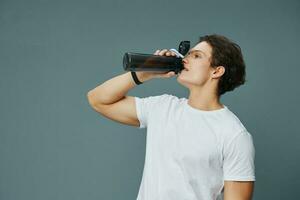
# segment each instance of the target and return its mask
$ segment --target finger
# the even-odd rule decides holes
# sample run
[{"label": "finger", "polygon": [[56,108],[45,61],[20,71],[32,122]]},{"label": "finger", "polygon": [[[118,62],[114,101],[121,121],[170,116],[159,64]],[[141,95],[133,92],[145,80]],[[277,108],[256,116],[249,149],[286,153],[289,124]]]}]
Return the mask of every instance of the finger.
[{"label": "finger", "polygon": [[163,75],[162,76],[162,77],[167,78],[169,78],[175,75],[175,72],[173,71],[171,71]]},{"label": "finger", "polygon": [[165,54],[167,56],[176,56],[176,54],[172,51],[168,50]]},{"label": "finger", "polygon": [[172,71],[170,72],[169,73],[170,78],[171,77],[175,75],[175,73],[176,72]]},{"label": "finger", "polygon": [[160,51],[159,54],[161,56],[163,56],[168,50],[169,49],[164,49]]},{"label": "finger", "polygon": [[161,51],[159,49],[155,51],[154,54],[155,55],[159,55],[157,54]]},{"label": "finger", "polygon": [[170,51],[168,51],[164,54],[167,56],[171,56],[172,54],[172,52]]}]

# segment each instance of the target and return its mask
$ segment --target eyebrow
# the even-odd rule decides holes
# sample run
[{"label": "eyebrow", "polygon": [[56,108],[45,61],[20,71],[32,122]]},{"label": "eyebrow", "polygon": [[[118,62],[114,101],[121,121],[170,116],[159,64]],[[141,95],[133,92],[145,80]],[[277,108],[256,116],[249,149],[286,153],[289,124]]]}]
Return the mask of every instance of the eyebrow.
[{"label": "eyebrow", "polygon": [[188,51],[188,53],[193,52],[200,52],[204,54],[205,55],[206,55],[203,51],[199,50],[190,50],[192,51]]}]

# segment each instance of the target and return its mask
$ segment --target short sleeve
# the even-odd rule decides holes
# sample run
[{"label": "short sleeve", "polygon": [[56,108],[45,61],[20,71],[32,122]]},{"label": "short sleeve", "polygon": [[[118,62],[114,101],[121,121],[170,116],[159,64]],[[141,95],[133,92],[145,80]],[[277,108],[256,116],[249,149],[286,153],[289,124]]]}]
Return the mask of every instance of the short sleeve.
[{"label": "short sleeve", "polygon": [[163,94],[163,95],[154,96],[144,97],[145,98],[135,97],[135,98],[137,117],[140,123],[139,129],[140,128],[146,128],[148,124],[148,120],[152,111],[153,112],[157,107],[158,109],[159,104],[167,94]]},{"label": "short sleeve", "polygon": [[223,168],[224,180],[239,181],[255,181],[255,167],[254,163],[255,155],[255,150],[251,134],[247,131],[243,131],[238,135],[229,143],[224,147],[224,153]]}]

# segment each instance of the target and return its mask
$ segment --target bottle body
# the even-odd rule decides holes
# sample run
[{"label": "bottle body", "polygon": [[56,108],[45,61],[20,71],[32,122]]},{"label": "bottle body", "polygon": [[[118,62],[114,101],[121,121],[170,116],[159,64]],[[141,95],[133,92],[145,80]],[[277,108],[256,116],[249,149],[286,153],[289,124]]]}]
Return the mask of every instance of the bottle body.
[{"label": "bottle body", "polygon": [[166,72],[173,71],[177,74],[179,72],[183,69],[182,58],[171,56],[162,56],[150,54],[147,54],[135,53],[128,52],[124,54],[123,60],[123,64],[124,70],[129,71],[151,71]]}]

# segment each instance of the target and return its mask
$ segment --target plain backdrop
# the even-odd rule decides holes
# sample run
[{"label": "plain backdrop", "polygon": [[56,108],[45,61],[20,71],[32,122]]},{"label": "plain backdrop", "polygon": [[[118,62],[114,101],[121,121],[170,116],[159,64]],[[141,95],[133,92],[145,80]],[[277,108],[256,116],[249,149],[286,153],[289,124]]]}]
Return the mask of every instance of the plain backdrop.
[{"label": "plain backdrop", "polygon": [[[109,79],[123,73],[122,59],[125,52],[152,53],[157,49],[169,48],[177,48],[181,40],[190,40],[194,46],[200,36],[215,33],[224,35],[240,45],[246,64],[246,83],[233,91],[225,94],[221,99],[239,118],[253,136],[256,153],[255,161],[256,177],[254,200],[300,199],[299,191],[300,183],[300,157],[299,104],[300,100],[299,85],[300,4],[298,0],[273,1],[243,1],[239,0],[217,1],[208,0],[186,1],[99,0],[29,0],[25,1],[7,0],[0,0],[0,200],[118,200],[132,200],[136,198],[142,176],[145,154],[146,130],[118,123],[103,117],[94,111],[89,105],[86,96],[87,92]],[[143,97],[167,93],[187,98],[188,90],[176,82],[176,76],[169,79],[155,79],[132,89],[127,95]]]}]

